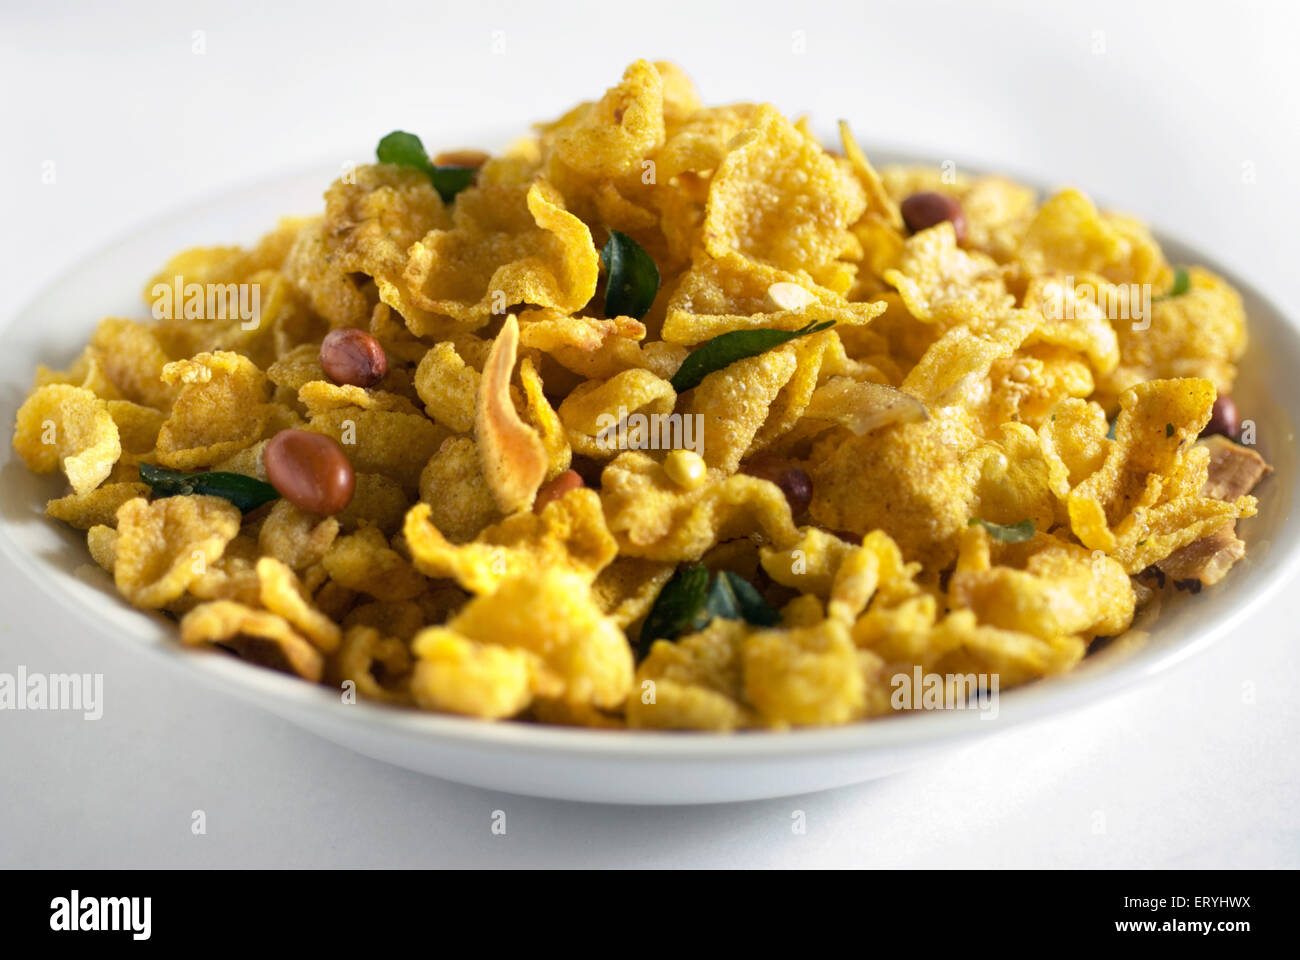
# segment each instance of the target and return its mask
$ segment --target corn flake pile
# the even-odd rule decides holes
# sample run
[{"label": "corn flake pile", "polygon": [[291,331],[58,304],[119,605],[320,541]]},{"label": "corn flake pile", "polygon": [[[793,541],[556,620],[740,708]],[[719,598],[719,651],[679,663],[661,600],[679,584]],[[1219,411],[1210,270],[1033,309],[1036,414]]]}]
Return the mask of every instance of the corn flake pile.
[{"label": "corn flake pile", "polygon": [[[1220,437],[1200,441],[1217,396],[1229,393],[1247,334],[1239,295],[1206,269],[1174,270],[1142,223],[1098,208],[1072,188],[1048,197],[998,176],[944,177],[938,168],[873,169],[846,129],[833,150],[766,104],[703,108],[689,80],[671,64],[634,62],[615,86],[481,164],[469,185],[445,201],[428,170],[388,162],[363,167],[329,187],[322,216],[284,221],[253,248],[196,248],[173,258],[145,288],[161,283],[257,285],[261,322],[178,315],[160,320],[105,319],[68,370],[40,369],[15,425],[14,448],[33,471],[64,474],[69,488],[46,513],[86,533],[90,553],[130,603],[176,616],[181,639],[389,703],[479,717],[605,727],[716,730],[842,724],[890,713],[891,678],[900,673],[998,674],[1002,689],[1074,668],[1096,638],[1119,635],[1166,584],[1213,584],[1245,551],[1233,525],[1257,510],[1249,490],[1268,468],[1254,452]],[[341,513],[317,516],[282,498],[246,513],[221,495],[155,496],[139,468],[229,472],[264,480],[267,441],[289,428],[337,439],[355,471],[355,494]],[[369,332],[387,355],[387,374],[370,389],[333,382],[321,369],[321,339],[342,326]],[[684,584],[687,570],[760,615],[683,616],[670,636],[642,634],[661,594]],[[643,316],[612,313],[610,242],[616,232],[653,261],[660,281]],[[642,415],[699,425],[693,453],[610,442],[606,424]],[[673,386],[687,355],[736,330],[786,338],[707,369],[693,387]],[[958,200],[965,220],[908,230],[899,204],[925,190]],[[803,500],[750,466],[761,461],[796,470],[811,484]],[[1146,327],[1097,306],[1129,303],[1143,284],[1154,292]]]}]

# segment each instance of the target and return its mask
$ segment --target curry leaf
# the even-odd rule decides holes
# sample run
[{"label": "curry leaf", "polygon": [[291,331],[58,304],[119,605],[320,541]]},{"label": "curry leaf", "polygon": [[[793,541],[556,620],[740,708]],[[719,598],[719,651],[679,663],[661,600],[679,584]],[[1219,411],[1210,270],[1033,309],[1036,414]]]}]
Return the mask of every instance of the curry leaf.
[{"label": "curry leaf", "polygon": [[619,231],[611,230],[609,238],[601,253],[601,259],[607,273],[605,304],[605,317],[627,316],[640,320],[652,306],[660,284],[660,273],[653,259],[633,238]]},{"label": "curry leaf", "polygon": [[795,331],[760,329],[731,331],[707,341],[688,355],[672,379],[671,383],[677,393],[694,388],[708,375],[739,360],[754,356],[802,336],[827,329],[834,325],[835,321],[824,321],[820,323],[811,323]]},{"label": "curry leaf", "polygon": [[241,474],[222,472],[190,474],[172,471],[143,462],[139,466],[140,479],[149,486],[155,497],[161,498],[190,495],[210,495],[224,498],[246,513],[278,498],[280,494],[271,484]]},{"label": "curry leaf", "polygon": [[702,564],[692,564],[680,568],[662,589],[644,622],[638,642],[638,660],[646,655],[654,641],[660,639],[674,639],[682,634],[703,629],[714,619],[741,620],[756,626],[769,627],[779,622],[779,615],[767,602],[753,585],[732,571],[721,571],[710,580],[709,571]]},{"label": "curry leaf", "polygon": [[779,622],[779,614],[769,605],[756,588],[741,576],[731,571],[721,571],[717,575],[709,592],[707,609],[713,616],[731,620],[743,620],[757,626],[771,627]]},{"label": "curry leaf", "polygon": [[971,518],[968,525],[972,526],[978,524],[983,525],[992,537],[1006,543],[1017,543],[1029,540],[1035,535],[1035,526],[1032,519],[1027,519],[1012,525],[1003,525],[994,523],[978,518]]},{"label": "curry leaf", "polygon": [[1160,301],[1180,296],[1185,293],[1190,289],[1190,279],[1187,270],[1181,267],[1175,269],[1173,285],[1167,294],[1154,297],[1152,301]]},{"label": "curry leaf", "polygon": [[679,568],[661,590],[646,618],[641,629],[638,646],[638,654],[641,658],[648,652],[652,643],[658,639],[672,639],[689,629],[693,629],[705,606],[709,590],[709,571],[698,563]]},{"label": "curry leaf", "polygon": [[476,172],[476,168],[460,166],[437,166],[432,163],[419,137],[404,131],[393,131],[381,139],[377,147],[376,154],[380,163],[390,163],[422,170],[426,174],[445,203],[451,203],[457,194],[473,182]]}]

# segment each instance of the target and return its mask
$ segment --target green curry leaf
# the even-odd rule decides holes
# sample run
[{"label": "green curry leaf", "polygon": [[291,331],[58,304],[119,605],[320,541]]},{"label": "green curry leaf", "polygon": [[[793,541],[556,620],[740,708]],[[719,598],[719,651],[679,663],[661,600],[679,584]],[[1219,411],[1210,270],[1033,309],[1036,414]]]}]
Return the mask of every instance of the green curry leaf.
[{"label": "green curry leaf", "polygon": [[432,163],[419,137],[404,131],[393,131],[381,139],[375,151],[379,162],[411,167],[423,171],[427,176],[445,203],[451,203],[457,194],[473,182],[477,168],[460,166],[438,166]]},{"label": "green curry leaf", "polygon": [[609,238],[601,253],[601,259],[607,274],[605,301],[605,316],[610,317],[625,316],[640,320],[651,307],[660,286],[660,273],[652,257],[631,237],[616,230],[611,230]]},{"label": "green curry leaf", "polygon": [[830,328],[836,321],[824,321],[820,323],[811,323],[795,331],[768,329],[741,330],[725,333],[705,342],[688,355],[670,383],[678,393],[694,388],[709,374],[726,367],[739,360],[754,356],[803,336]]},{"label": "green curry leaf", "polygon": [[971,518],[968,525],[980,524],[996,539],[1006,543],[1017,543],[1027,541],[1035,535],[1035,526],[1032,519],[1027,519],[1013,525],[1003,525],[994,523],[978,518]]},{"label": "green curry leaf", "polygon": [[161,498],[191,495],[210,495],[224,498],[246,513],[280,497],[279,492],[270,484],[252,477],[234,473],[216,472],[189,474],[169,470],[142,462],[139,466],[140,479],[149,486],[155,497]]},{"label": "green curry leaf", "polygon": [[660,639],[672,640],[685,633],[701,630],[716,618],[746,622],[756,626],[769,627],[779,622],[779,614],[767,602],[753,585],[733,571],[721,571],[711,579],[708,569],[699,563],[681,567],[661,590],[643,624],[638,643],[638,660],[646,655],[654,641]]}]

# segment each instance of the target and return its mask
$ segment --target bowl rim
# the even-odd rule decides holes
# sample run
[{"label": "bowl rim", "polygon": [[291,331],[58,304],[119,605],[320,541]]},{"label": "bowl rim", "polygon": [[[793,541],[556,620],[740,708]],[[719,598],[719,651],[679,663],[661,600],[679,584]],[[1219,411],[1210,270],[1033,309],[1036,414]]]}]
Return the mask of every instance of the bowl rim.
[{"label": "bowl rim", "polygon": [[[204,683],[292,719],[328,708],[346,706],[347,714],[320,717],[328,726],[341,722],[404,740],[506,751],[572,753],[609,758],[667,761],[808,758],[904,748],[983,735],[1109,698],[1200,653],[1258,610],[1300,572],[1300,536],[1273,540],[1266,570],[1251,569],[1228,586],[1236,602],[1227,613],[1202,625],[1190,639],[1154,654],[1137,653],[1110,668],[1087,670],[1088,660],[1068,673],[1028,683],[999,695],[998,723],[985,724],[978,710],[924,710],[860,721],[842,726],[732,732],[598,729],[509,721],[494,722],[361,700],[344,705],[334,689],[305,681],[216,652],[186,649],[177,642],[174,623],[158,614],[135,610],[116,594],[112,599],[141,626],[132,636],[97,617],[93,607],[77,601],[76,578],[58,570],[15,540],[8,520],[0,523],[0,553],[51,599],[92,630],[134,647],[145,646]],[[66,281],[129,242],[203,216],[247,194],[309,179],[328,184],[338,173],[338,163],[314,163],[239,184],[142,222],[60,270],[7,318],[0,319],[0,338]],[[1230,266],[1146,221],[1163,250],[1179,250],[1187,261],[1206,264],[1249,299],[1264,305],[1277,319],[1286,336],[1300,350],[1300,329],[1278,305]],[[866,152],[877,165],[936,162],[913,151],[886,149]],[[1291,509],[1277,533],[1300,532],[1300,512]],[[1001,174],[1043,192],[1043,179],[1005,172]],[[962,172],[982,173],[985,166],[957,162]],[[271,210],[268,222],[283,214]]]}]

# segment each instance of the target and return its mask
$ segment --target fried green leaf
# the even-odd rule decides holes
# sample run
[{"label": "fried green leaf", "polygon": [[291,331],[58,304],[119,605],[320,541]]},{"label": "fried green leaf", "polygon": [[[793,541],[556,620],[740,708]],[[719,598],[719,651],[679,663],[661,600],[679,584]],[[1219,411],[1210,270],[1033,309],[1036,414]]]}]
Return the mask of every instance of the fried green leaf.
[{"label": "fried green leaf", "polygon": [[657,294],[660,282],[660,273],[653,259],[633,238],[616,230],[611,230],[609,238],[601,253],[601,259],[607,274],[605,301],[605,317],[627,316],[639,320],[648,312]]},{"label": "fried green leaf", "polygon": [[169,470],[142,462],[139,467],[140,479],[149,486],[154,496],[158,498],[193,495],[210,495],[224,498],[246,513],[280,497],[279,492],[269,483],[240,474],[224,472],[213,472],[189,474]]},{"label": "fried green leaf", "polygon": [[981,524],[993,538],[1006,543],[1017,543],[1027,541],[1035,535],[1035,526],[1032,519],[1027,519],[1012,525],[1003,525],[987,521],[980,518],[971,518],[968,525]]},{"label": "fried green leaf", "polygon": [[731,331],[705,342],[688,355],[670,383],[678,393],[694,388],[709,374],[740,360],[757,355],[795,339],[830,328],[836,321],[824,321],[819,323],[811,323],[795,331],[764,329]]}]

